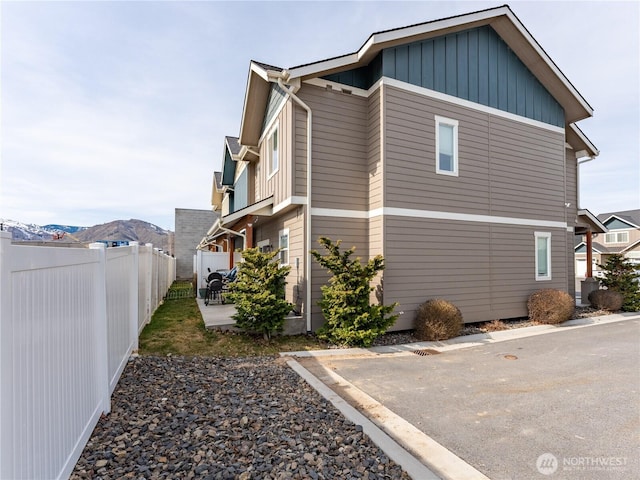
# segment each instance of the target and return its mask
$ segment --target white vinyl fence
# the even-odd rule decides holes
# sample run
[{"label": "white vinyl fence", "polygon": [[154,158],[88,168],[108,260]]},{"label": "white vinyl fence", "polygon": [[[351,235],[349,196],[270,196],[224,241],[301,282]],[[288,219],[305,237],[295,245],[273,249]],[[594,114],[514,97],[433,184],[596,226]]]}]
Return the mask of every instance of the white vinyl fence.
[{"label": "white vinyl fence", "polygon": [[102,244],[92,244],[90,249],[12,245],[9,232],[0,232],[0,479],[67,479],[102,413],[109,413],[111,395],[131,353],[138,348],[138,336],[175,279],[175,260],[149,245],[107,248]]}]

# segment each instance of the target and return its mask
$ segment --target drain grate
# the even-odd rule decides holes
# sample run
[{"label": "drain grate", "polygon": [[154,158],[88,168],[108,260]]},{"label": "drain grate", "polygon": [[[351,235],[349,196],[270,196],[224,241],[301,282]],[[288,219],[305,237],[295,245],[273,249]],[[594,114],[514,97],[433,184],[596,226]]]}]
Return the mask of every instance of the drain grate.
[{"label": "drain grate", "polygon": [[413,353],[417,355],[423,356],[427,356],[434,355],[442,353],[438,351],[433,349],[422,349],[420,350],[413,350]]}]

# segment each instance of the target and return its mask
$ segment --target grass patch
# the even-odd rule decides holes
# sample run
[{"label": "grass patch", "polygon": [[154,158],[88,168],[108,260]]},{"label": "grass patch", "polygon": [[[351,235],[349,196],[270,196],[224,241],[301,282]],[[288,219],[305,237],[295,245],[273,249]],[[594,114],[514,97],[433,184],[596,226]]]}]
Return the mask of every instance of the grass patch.
[{"label": "grass patch", "polygon": [[313,335],[281,336],[274,337],[269,343],[263,340],[262,335],[254,336],[241,333],[212,331],[206,329],[195,298],[172,298],[168,294],[168,299],[156,310],[151,321],[144,329],[139,340],[139,353],[143,355],[166,355],[238,357],[272,355],[285,351],[317,350],[327,348],[328,344]]}]

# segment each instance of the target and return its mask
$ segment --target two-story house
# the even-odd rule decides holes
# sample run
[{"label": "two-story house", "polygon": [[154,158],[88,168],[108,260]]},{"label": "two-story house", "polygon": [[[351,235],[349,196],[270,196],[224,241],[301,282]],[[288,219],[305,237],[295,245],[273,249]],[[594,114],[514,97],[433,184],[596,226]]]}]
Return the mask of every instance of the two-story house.
[{"label": "two-story house", "polygon": [[[640,270],[640,209],[598,214],[597,218],[606,228],[606,233],[598,233],[592,236],[592,269],[597,278],[600,274],[599,265],[604,265],[611,254],[621,254],[637,265]],[[579,281],[586,276],[587,268],[587,250],[586,239],[582,239],[575,247],[576,277]]]},{"label": "two-story house", "polygon": [[311,260],[310,249],[317,249],[320,235],[342,240],[345,247],[354,245],[362,259],[381,254],[385,257],[384,303],[399,302],[400,317],[393,329],[413,328],[415,308],[429,298],[443,297],[457,304],[467,322],[526,316],[526,298],[534,291],[545,287],[574,292],[574,233],[589,226],[577,208],[577,159],[597,156],[598,151],[575,124],[593,114],[590,106],[509,8],[504,6],[372,34],[356,52],[287,69],[251,61],[238,138],[226,138],[221,181],[224,196],[215,206],[223,215],[204,243],[217,243],[230,250],[252,246],[268,249],[282,248],[281,261],[292,266],[286,294],[306,319],[308,330],[315,330],[324,322],[317,303],[327,274]]}]

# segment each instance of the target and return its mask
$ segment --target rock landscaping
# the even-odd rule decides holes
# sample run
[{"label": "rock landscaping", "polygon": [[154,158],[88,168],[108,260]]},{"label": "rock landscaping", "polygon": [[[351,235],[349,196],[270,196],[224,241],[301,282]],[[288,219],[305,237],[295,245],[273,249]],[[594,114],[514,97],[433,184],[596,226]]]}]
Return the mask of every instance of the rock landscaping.
[{"label": "rock landscaping", "polygon": [[71,479],[160,478],[237,479],[409,479],[408,475],[385,455],[362,431],[362,427],[348,421],[280,359],[271,357],[236,358],[151,356],[131,358],[113,395],[111,414],[100,419],[72,474]]}]

